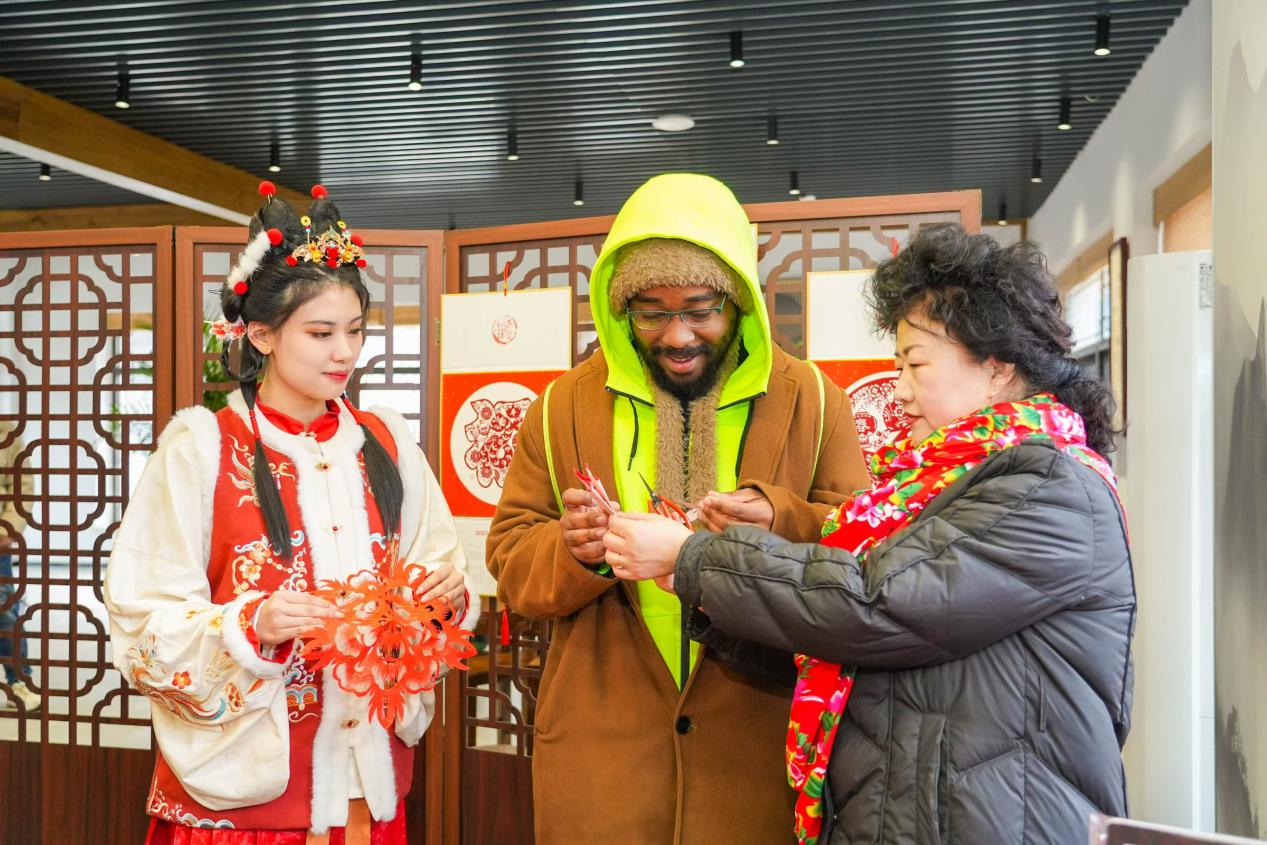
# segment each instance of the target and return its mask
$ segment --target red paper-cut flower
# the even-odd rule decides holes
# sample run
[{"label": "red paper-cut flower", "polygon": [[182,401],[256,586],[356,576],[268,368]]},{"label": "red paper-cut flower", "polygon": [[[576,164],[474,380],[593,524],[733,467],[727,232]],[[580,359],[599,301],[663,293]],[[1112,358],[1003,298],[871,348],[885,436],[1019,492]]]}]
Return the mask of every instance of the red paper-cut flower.
[{"label": "red paper-cut flower", "polygon": [[347,692],[369,699],[369,716],[390,730],[396,720],[403,717],[407,697],[434,688],[445,668],[466,669],[464,660],[476,653],[469,632],[460,628],[447,602],[421,604],[422,586],[428,571],[419,565],[405,565],[386,578],[364,569],[345,581],[322,581],[313,593],[337,606],[341,613],[307,636],[303,653],[319,669],[330,667],[336,683]]}]

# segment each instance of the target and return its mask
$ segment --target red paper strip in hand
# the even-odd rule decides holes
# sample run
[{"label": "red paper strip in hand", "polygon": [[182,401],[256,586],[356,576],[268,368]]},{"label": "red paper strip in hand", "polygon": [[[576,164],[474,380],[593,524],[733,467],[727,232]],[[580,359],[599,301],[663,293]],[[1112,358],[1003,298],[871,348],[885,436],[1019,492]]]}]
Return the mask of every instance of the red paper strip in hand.
[{"label": "red paper strip in hand", "polygon": [[320,669],[329,667],[339,687],[352,694],[369,699],[369,716],[389,731],[396,720],[403,717],[407,697],[434,688],[446,668],[466,670],[464,660],[477,652],[471,641],[472,633],[459,627],[453,610],[447,601],[422,604],[422,585],[428,573],[421,565],[400,565],[387,579],[366,569],[343,581],[321,581],[312,593],[332,603],[341,615],[326,620],[323,626],[305,635],[304,657]]},{"label": "red paper strip in hand", "polygon": [[617,512],[617,508],[606,492],[602,482],[591,470],[587,462],[583,472],[579,469],[574,469],[574,472],[598,506],[608,514],[613,515]]}]

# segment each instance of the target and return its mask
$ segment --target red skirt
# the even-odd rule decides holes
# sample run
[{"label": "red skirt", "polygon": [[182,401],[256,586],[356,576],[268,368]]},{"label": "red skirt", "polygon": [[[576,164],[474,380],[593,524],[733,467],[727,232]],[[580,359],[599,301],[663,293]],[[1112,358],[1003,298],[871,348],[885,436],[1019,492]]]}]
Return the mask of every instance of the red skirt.
[{"label": "red skirt", "polygon": [[[302,830],[249,830],[194,828],[176,824],[153,817],[145,845],[305,845],[309,832]],[[407,841],[404,802],[400,801],[394,819],[386,822],[371,821],[371,845],[408,845]],[[329,845],[345,845],[344,827],[330,829]]]}]

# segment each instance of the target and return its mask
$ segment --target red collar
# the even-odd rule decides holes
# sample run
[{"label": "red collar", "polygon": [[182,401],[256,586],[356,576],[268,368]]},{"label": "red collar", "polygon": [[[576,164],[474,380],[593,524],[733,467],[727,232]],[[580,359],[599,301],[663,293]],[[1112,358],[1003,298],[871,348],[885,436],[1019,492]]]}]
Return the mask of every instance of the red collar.
[{"label": "red collar", "polygon": [[338,428],[340,416],[339,405],[333,400],[326,402],[327,411],[306,426],[288,415],[269,407],[257,400],[256,407],[268,420],[271,424],[288,434],[297,435],[311,432],[318,442],[326,442],[334,435]]}]

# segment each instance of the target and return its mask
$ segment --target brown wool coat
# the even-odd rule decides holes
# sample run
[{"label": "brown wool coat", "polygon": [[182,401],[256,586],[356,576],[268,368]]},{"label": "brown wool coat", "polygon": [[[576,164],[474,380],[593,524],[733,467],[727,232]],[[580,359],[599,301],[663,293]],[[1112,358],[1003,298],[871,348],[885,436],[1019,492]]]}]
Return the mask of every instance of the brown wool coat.
[{"label": "brown wool coat", "polygon": [[[638,612],[635,589],[580,564],[563,545],[543,444],[542,402],[529,409],[488,539],[488,566],[498,581],[498,597],[519,614],[557,620],[539,691],[533,771],[537,845],[575,845],[590,842],[672,844],[791,842],[793,793],[787,785],[783,757],[791,690],[761,685],[725,666],[711,650],[704,649],[681,695]],[[775,506],[775,533],[799,541],[815,541],[827,511],[848,493],[866,485],[866,475],[847,398],[826,379],[821,456],[814,470],[820,428],[819,385],[811,367],[776,348],[767,394],[755,400],[740,465],[741,485],[759,487]],[[612,394],[605,389],[607,365],[601,351],[557,380],[550,396],[550,445],[559,489],[578,485],[571,470],[587,463],[613,491]]]}]

